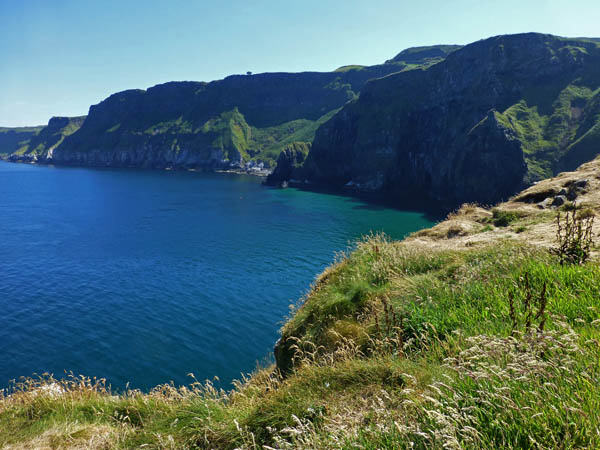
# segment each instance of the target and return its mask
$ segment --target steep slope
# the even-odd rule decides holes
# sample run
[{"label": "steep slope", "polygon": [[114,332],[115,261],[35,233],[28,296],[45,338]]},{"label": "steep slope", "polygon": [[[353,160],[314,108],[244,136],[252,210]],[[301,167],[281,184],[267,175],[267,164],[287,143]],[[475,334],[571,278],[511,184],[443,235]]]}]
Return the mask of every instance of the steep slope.
[{"label": "steep slope", "polygon": [[279,155],[275,169],[272,173],[268,175],[265,181],[266,185],[276,185],[278,180],[289,180],[295,170],[301,167],[310,151],[310,144],[300,142],[296,142],[287,146]]},{"label": "steep slope", "polygon": [[393,74],[367,83],[358,99],[351,102],[318,129],[311,151],[302,170],[297,170],[291,177],[319,184],[384,193],[391,196],[425,196],[451,206],[467,201],[493,203],[512,194],[532,182],[578,165],[593,158],[600,150],[600,45],[592,40],[576,40],[531,33],[496,37],[477,42],[451,52],[443,61],[426,69]]},{"label": "steep slope", "polygon": [[38,159],[45,160],[52,157],[53,150],[60,145],[66,137],[76,132],[81,126],[85,120],[86,116],[78,117],[53,117],[49,120],[48,125],[42,128],[33,136],[27,141],[22,143],[19,149],[10,155],[8,159],[14,161],[37,161]]},{"label": "steep slope", "polygon": [[28,143],[29,140],[40,132],[45,126],[38,126],[36,127],[18,127],[14,128],[4,127],[0,127],[0,156],[6,156],[15,152]]}]

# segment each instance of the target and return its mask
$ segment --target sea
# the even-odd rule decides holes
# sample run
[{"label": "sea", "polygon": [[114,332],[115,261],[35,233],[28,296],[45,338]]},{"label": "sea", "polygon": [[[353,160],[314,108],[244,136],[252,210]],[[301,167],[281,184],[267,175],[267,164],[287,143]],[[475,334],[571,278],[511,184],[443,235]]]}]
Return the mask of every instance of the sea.
[{"label": "sea", "polygon": [[273,361],[272,350],[292,305],[298,305],[317,275],[363,236],[381,231],[396,240],[433,223],[430,217],[421,212],[400,210],[344,196],[262,186],[260,177],[233,174],[131,169],[101,169],[43,166],[0,162],[0,389],[12,387],[12,380],[45,374],[59,378],[73,374],[103,379],[117,392],[127,388],[147,391],[164,382],[180,386],[196,381],[211,380],[227,390],[233,381]]}]

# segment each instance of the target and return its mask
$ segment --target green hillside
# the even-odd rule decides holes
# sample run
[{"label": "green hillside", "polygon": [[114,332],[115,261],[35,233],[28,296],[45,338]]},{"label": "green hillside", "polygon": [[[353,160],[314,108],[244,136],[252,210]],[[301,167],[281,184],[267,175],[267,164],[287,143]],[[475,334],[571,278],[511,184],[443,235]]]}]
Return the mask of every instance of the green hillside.
[{"label": "green hillside", "polygon": [[66,136],[70,135],[77,131],[85,120],[85,116],[79,117],[55,117],[51,118],[47,126],[40,128],[37,133],[28,140],[21,143],[22,144],[16,151],[12,152],[14,155],[22,157],[25,156],[33,158],[41,156],[44,157],[52,150],[62,143]]},{"label": "green hillside", "polygon": [[7,156],[15,152],[27,144],[30,139],[38,134],[45,126],[38,126],[36,127],[18,127],[14,128],[4,127],[0,127],[0,156]]}]

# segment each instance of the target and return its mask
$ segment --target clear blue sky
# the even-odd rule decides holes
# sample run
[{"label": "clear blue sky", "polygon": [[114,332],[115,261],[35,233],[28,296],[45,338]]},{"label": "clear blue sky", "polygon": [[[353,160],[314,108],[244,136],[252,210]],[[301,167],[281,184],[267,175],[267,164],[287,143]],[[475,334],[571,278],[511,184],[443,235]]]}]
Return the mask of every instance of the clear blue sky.
[{"label": "clear blue sky", "polygon": [[129,88],[145,88],[171,80],[214,80],[233,73],[312,70],[327,71],[348,64],[378,64],[390,58],[403,49],[411,46],[447,43],[465,44],[492,35],[533,31],[569,36],[600,36],[600,0],[417,0],[385,0],[377,1],[355,0],[223,0],[219,1],[137,0],[0,0],[0,126],[20,126],[46,123],[52,115],[86,115],[90,104],[98,103],[112,93]]}]

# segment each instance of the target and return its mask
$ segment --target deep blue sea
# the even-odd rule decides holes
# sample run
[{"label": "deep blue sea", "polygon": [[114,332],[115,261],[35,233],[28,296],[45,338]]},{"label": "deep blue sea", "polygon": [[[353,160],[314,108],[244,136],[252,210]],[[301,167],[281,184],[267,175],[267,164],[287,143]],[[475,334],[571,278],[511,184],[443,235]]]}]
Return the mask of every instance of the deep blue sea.
[{"label": "deep blue sea", "polygon": [[432,223],[422,214],[369,205],[352,198],[287,189],[283,190],[262,187],[260,178],[238,175],[173,171],[121,170],[49,167],[0,162],[0,388],[7,387],[10,379],[47,372],[64,377],[65,370],[106,379],[117,390],[127,386],[144,390],[172,380],[177,385],[191,382],[188,372],[203,380],[218,376],[223,387],[269,357],[290,304],[296,302],[306,291],[317,274],[332,262],[335,254],[369,231],[384,231],[396,239]]}]

